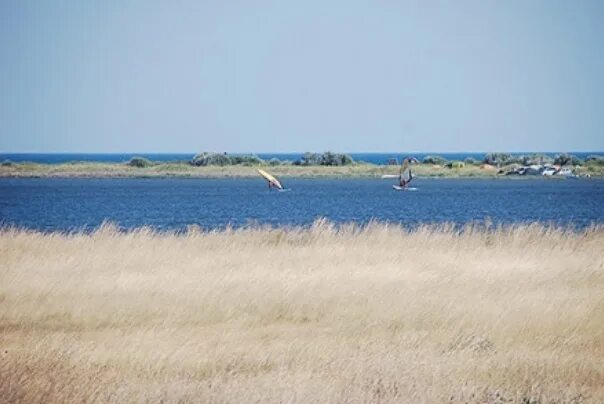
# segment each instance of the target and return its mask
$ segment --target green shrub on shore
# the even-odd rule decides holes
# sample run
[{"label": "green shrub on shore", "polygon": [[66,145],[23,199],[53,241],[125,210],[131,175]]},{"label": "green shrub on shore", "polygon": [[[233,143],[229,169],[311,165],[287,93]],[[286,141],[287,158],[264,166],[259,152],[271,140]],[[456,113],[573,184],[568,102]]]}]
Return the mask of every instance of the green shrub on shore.
[{"label": "green shrub on shore", "polygon": [[305,153],[304,153],[301,159],[294,162],[295,165],[310,166],[315,165],[319,165],[321,157],[318,153],[313,153],[307,152]]},{"label": "green shrub on shore", "polygon": [[236,156],[227,156],[230,160],[230,164],[233,165],[239,165],[250,166],[261,165],[265,163],[264,160],[261,159],[255,155],[240,155]]},{"label": "green shrub on shore", "polygon": [[464,163],[467,165],[478,165],[480,162],[477,160],[471,157],[468,157],[464,159]]},{"label": "green shrub on shore", "polygon": [[425,157],[422,161],[423,164],[443,165],[447,164],[447,160],[444,158],[440,156],[436,155],[430,155]]},{"label": "green shrub on shore", "polygon": [[531,155],[521,156],[519,158],[521,164],[526,165],[546,164],[550,164],[554,162],[554,159],[549,156],[542,154],[529,154]]},{"label": "green shrub on shore", "polygon": [[127,164],[130,166],[139,168],[143,168],[150,167],[153,163],[149,160],[143,157],[135,156],[131,158]]},{"label": "green shrub on shore", "polygon": [[190,163],[192,166],[227,166],[234,165],[253,166],[266,164],[264,163],[266,162],[255,155],[228,155],[224,153],[218,153],[204,152],[194,156]]},{"label": "green shrub on shore", "polygon": [[589,165],[593,165],[604,166],[604,156],[596,155],[589,155],[585,160],[585,164]]},{"label": "green shrub on shore", "polygon": [[7,160],[2,161],[1,165],[6,167],[11,166],[15,165],[14,164],[12,161],[7,159]]},{"label": "green shrub on shore", "polygon": [[198,166],[224,166],[231,165],[231,159],[225,154],[204,152],[199,154],[195,155],[191,161],[191,165]]},{"label": "green shrub on shore", "polygon": [[483,159],[483,163],[498,166],[514,163],[513,159],[511,154],[507,153],[487,153]]},{"label": "green shrub on shore", "polygon": [[465,167],[465,163],[461,161],[451,161],[446,164],[447,169],[448,168],[459,169]]},{"label": "green shrub on shore", "polygon": [[293,164],[303,166],[313,166],[317,165],[328,166],[343,166],[350,165],[354,164],[354,161],[350,155],[346,154],[338,153],[334,153],[329,151],[322,154],[308,152],[304,153],[300,160],[296,160]]},{"label": "green shrub on shore", "polygon": [[566,153],[556,155],[554,160],[554,164],[561,165],[561,166],[570,165],[579,165],[583,163],[577,156]]},{"label": "green shrub on shore", "polygon": [[354,161],[351,156],[344,154],[328,152],[323,153],[321,158],[320,165],[329,166],[341,166],[350,165],[354,163]]}]

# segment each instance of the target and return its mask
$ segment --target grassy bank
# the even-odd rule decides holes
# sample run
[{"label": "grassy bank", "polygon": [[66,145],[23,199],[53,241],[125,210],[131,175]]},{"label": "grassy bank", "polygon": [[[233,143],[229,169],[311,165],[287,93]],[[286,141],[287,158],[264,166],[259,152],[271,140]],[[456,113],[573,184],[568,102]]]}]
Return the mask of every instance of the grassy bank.
[{"label": "grassy bank", "polygon": [[295,166],[291,165],[275,166],[248,166],[240,165],[218,166],[195,166],[185,163],[158,163],[144,168],[130,166],[126,164],[114,163],[87,163],[53,164],[21,163],[23,164],[14,164],[9,167],[0,167],[0,177],[180,177],[203,178],[258,177],[257,168],[261,167],[279,176],[314,177],[333,176],[356,177],[373,177],[381,175],[382,170],[378,166],[367,164],[344,166]]},{"label": "grassy bank", "polygon": [[[260,165],[256,166],[242,165],[233,165],[219,166],[215,165],[201,166],[191,165],[185,162],[153,163],[146,167],[138,167],[123,163],[74,162],[57,164],[23,163],[12,163],[8,165],[0,165],[0,177],[46,178],[61,177],[80,177],[103,178],[143,177],[156,178],[166,177],[201,178],[237,178],[254,177],[258,175],[256,169],[261,167],[279,177],[305,177],[378,178],[383,175],[394,175],[399,173],[399,166],[376,165],[365,163],[359,163],[343,166],[327,166],[317,165],[303,166],[287,164],[283,165]],[[427,178],[492,178],[501,177],[497,169],[493,167],[469,164],[458,168],[449,168],[443,165],[431,164],[419,164],[413,166],[413,171],[416,176]],[[596,178],[604,177],[604,165],[588,165],[574,171],[578,174],[587,173]],[[524,176],[521,178],[539,178],[542,176]],[[511,169],[506,166],[504,170]]]},{"label": "grassy bank", "polygon": [[[157,163],[147,167],[135,167],[122,163],[97,163],[78,162],[59,164],[15,163],[5,166],[0,166],[0,177],[156,177],[226,178],[245,177],[254,177],[258,174],[255,166],[234,165],[226,166],[195,166],[185,163]],[[366,177],[377,178],[385,174],[398,174],[399,166],[381,166],[362,163],[345,166],[297,166],[293,165],[259,166],[280,177]],[[497,169],[482,168],[478,165],[469,165],[459,168],[449,168],[438,165],[420,164],[413,167],[415,174],[420,177],[435,178],[491,178],[498,177]],[[593,166],[592,168],[586,167],[578,172],[590,173],[594,177],[604,177],[604,166]],[[527,176],[523,178],[535,178],[535,176]]]},{"label": "grassy bank", "polygon": [[194,229],[184,234],[156,234],[146,228],[124,234],[107,225],[93,234],[47,234],[7,229],[0,231],[0,396],[3,401],[39,402],[126,401],[279,402],[603,402],[604,394],[604,228],[598,227],[579,233],[531,225],[489,230],[469,228],[461,234],[448,227],[423,227],[411,233],[395,226],[371,225],[362,229],[319,221],[310,229],[247,229],[205,233]]}]

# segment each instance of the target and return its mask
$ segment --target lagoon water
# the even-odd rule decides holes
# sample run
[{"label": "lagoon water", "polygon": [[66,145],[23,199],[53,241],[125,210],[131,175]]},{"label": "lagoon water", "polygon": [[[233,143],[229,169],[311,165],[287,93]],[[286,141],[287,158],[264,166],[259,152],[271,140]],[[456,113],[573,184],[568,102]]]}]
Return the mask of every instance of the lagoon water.
[{"label": "lagoon water", "polygon": [[107,219],[126,229],[145,225],[160,229],[184,229],[187,225],[196,224],[206,228],[220,228],[230,224],[236,227],[255,223],[277,225],[308,225],[321,216],[336,222],[366,223],[372,219],[405,224],[452,222],[458,224],[488,219],[496,223],[534,222],[568,224],[580,227],[593,223],[604,223],[604,180],[498,179],[416,179],[417,192],[396,192],[391,189],[392,180],[368,179],[286,179],[285,185],[292,190],[288,192],[269,191],[262,179],[83,179],[0,179],[0,224],[49,231],[91,230]]}]

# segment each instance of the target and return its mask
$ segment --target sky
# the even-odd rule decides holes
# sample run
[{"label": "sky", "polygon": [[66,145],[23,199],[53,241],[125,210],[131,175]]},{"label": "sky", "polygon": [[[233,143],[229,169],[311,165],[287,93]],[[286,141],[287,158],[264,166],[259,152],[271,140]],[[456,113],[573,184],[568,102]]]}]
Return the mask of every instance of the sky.
[{"label": "sky", "polygon": [[0,0],[0,152],[293,152],[329,150],[347,152],[428,151],[604,151],[604,1],[511,0],[507,1],[354,1],[126,1]]}]

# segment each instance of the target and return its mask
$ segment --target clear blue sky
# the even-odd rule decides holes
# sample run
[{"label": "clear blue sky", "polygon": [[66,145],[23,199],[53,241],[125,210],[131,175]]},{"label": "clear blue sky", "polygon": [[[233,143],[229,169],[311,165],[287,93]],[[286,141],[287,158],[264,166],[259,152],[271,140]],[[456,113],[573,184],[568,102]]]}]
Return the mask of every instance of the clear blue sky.
[{"label": "clear blue sky", "polygon": [[387,1],[122,1],[0,0],[0,152],[185,152],[208,151],[253,152],[334,151],[559,151],[604,150],[604,1]]}]

